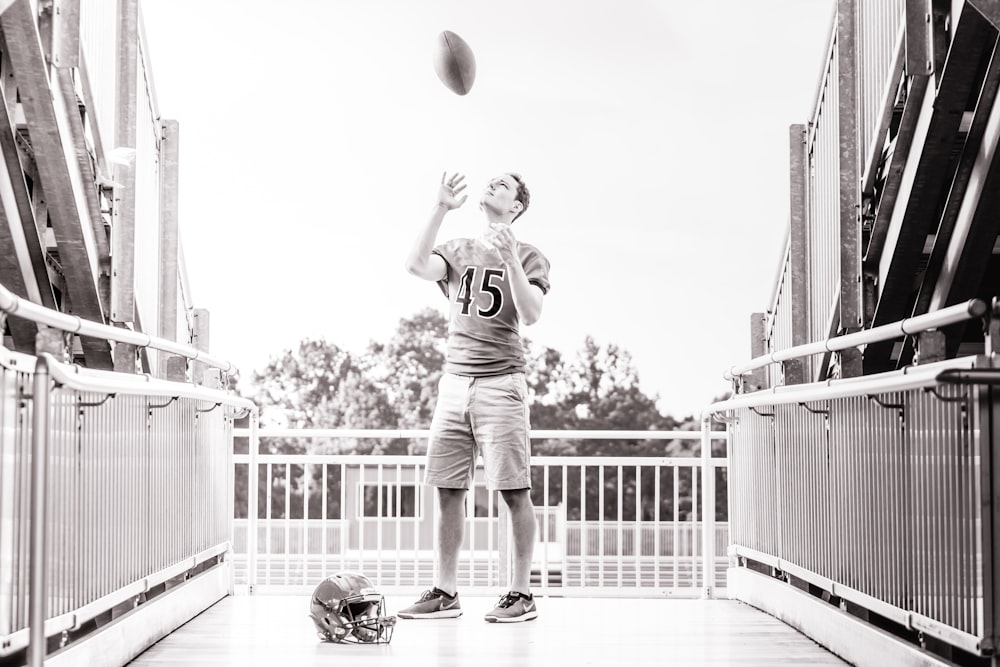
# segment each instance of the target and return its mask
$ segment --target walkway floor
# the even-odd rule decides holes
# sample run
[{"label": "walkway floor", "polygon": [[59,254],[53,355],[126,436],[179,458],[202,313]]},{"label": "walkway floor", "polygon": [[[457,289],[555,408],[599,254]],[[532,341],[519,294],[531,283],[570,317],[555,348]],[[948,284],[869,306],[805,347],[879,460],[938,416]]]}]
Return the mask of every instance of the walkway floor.
[{"label": "walkway floor", "polygon": [[[139,656],[131,665],[138,667],[173,665],[210,665],[302,667],[313,665],[436,667],[501,665],[565,667],[586,665],[628,667],[643,665],[730,665],[753,666],[794,665],[845,665],[843,661],[779,620],[742,603],[729,600],[699,600],[591,598],[538,598],[539,617],[533,621],[515,624],[487,624],[481,616],[491,609],[496,599],[481,597],[462,598],[464,616],[457,619],[423,620],[399,620],[390,645],[357,645],[324,643],[317,640],[308,612],[308,596],[243,595],[225,598]],[[413,599],[386,596],[388,613],[409,604]]]}]

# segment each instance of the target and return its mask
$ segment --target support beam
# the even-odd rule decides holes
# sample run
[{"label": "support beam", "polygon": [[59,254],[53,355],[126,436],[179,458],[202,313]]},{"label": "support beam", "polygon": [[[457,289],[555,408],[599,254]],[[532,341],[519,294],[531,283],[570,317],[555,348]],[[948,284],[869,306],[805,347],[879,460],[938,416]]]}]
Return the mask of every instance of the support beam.
[{"label": "support beam", "polygon": [[52,0],[52,26],[51,63],[58,68],[75,68],[79,66],[80,52],[80,0]]},{"label": "support beam", "polygon": [[[1000,106],[993,102],[982,140],[976,152],[969,183],[958,214],[953,235],[943,257],[943,267],[930,301],[930,308],[934,309],[955,303],[965,295],[979,295],[1000,229],[1000,156],[997,151],[1000,146]],[[963,326],[949,336],[947,348],[950,355],[959,347]],[[996,290],[993,285],[990,290],[991,297]]]},{"label": "support beam", "polygon": [[[984,154],[995,152],[997,111],[995,104],[1000,84],[1000,60],[995,55],[991,60],[966,137],[958,165],[938,227],[911,315],[915,316],[964,300],[959,294],[954,294],[955,301],[946,301],[957,271],[970,272],[982,277],[977,261],[982,261],[984,269],[993,245],[987,238],[982,239],[984,247],[978,250],[986,255],[971,263],[959,263],[968,230],[970,211],[975,209],[975,204],[969,202],[970,195],[976,202],[983,187],[983,177],[989,166]],[[906,366],[910,361],[914,350],[912,337],[907,337],[896,367]],[[949,328],[949,350],[957,349],[958,341],[954,338],[960,335],[964,327]],[[932,303],[932,297],[940,291],[939,299]],[[970,182],[975,191],[970,193]],[[961,226],[956,230],[961,215]]]},{"label": "support beam", "polygon": [[[892,211],[877,269],[877,301],[874,311],[872,327],[896,321],[911,315],[914,302],[915,280],[928,235],[936,230],[942,200],[954,176],[953,155],[963,116],[970,97],[982,84],[983,62],[992,55],[995,31],[979,13],[965,5],[954,27],[954,36],[943,70],[936,75],[937,89],[929,85],[921,99],[907,99],[907,106],[913,103],[921,107],[910,149],[905,157],[905,169],[900,179],[898,200]],[[865,349],[865,373],[892,368],[891,343],[878,343]]]},{"label": "support beam", "polygon": [[[158,336],[176,341],[178,321],[179,249],[178,189],[179,177],[179,123],[174,120],[166,120],[161,122],[160,165],[160,222],[159,297]],[[157,373],[163,378],[168,371],[168,354],[158,353]]]},{"label": "support beam", "polygon": [[[858,330],[863,326],[861,264],[860,156],[858,135],[856,37],[856,0],[838,0],[837,20],[838,112],[839,160],[840,269],[839,329],[846,333]],[[860,354],[842,354],[840,371],[842,378],[862,375]]]},{"label": "support beam", "polygon": [[[18,0],[1,15],[0,19],[24,110],[36,166],[46,200],[67,283],[68,301],[64,310],[89,320],[104,322],[104,314],[100,300],[97,279],[99,258],[88,211],[76,203],[86,198],[81,189],[86,185],[68,148],[67,110],[59,108],[62,95],[54,93],[48,75],[48,70],[31,2],[27,0]],[[88,366],[109,369],[111,362],[109,342],[86,339],[81,341]]]},{"label": "support beam", "polygon": [[[115,164],[113,176],[115,183],[112,214],[113,239],[111,292],[112,298],[110,320],[123,325],[134,324],[136,317],[135,294],[135,254],[136,164]],[[137,136],[138,0],[118,0],[118,12],[116,89],[117,113],[114,140],[115,148],[135,149]],[[135,372],[136,350],[131,345],[117,345],[115,352],[115,371]]]},{"label": "support beam", "polygon": [[[807,126],[800,124],[789,127],[789,226],[789,286],[791,298],[791,345],[795,346],[810,343],[809,290],[808,180],[809,176],[807,142]],[[812,375],[808,368],[804,381],[810,382]]]},{"label": "support beam", "polygon": [[[55,297],[46,270],[44,241],[39,235],[23,170],[7,97],[4,86],[0,86],[0,247],[13,249],[0,255],[0,282],[15,294],[46,307],[55,308]],[[16,316],[8,319],[15,350],[32,353],[37,326]],[[9,72],[10,62],[4,55],[2,69]],[[0,50],[7,51],[0,39]]]}]

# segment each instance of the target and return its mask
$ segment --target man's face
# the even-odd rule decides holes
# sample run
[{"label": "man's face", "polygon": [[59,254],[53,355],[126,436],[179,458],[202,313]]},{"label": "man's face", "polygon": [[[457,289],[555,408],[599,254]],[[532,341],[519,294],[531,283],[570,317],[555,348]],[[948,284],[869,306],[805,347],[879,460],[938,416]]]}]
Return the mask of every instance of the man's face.
[{"label": "man's face", "polygon": [[517,191],[517,182],[511,175],[505,174],[491,180],[483,192],[480,204],[483,207],[498,213],[506,213],[516,209],[514,208],[521,205],[516,201]]}]

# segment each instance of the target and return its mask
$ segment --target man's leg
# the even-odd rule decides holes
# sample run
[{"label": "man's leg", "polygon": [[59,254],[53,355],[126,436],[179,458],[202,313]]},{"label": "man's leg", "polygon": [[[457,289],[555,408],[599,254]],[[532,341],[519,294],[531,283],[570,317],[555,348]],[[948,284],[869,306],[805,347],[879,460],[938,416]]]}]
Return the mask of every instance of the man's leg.
[{"label": "man's leg", "polygon": [[449,489],[437,487],[438,511],[436,533],[439,570],[437,587],[453,596],[457,589],[457,576],[459,555],[464,536],[466,489]]},{"label": "man's leg", "polygon": [[511,590],[526,594],[530,594],[530,577],[535,537],[536,523],[529,489],[518,489],[516,490],[502,490],[501,494],[510,511],[513,537],[514,559],[513,573],[511,583]]}]

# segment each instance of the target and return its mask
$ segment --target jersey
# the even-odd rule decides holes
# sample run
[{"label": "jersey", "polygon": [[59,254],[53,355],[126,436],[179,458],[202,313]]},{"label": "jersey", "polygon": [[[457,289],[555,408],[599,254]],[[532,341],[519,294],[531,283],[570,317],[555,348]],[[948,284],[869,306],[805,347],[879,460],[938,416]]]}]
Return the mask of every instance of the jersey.
[{"label": "jersey", "polygon": [[[445,372],[476,377],[491,376],[524,371],[525,361],[519,329],[519,319],[513,299],[507,271],[497,251],[477,239],[459,238],[437,246],[432,250],[446,261],[447,275],[438,283],[450,303],[450,310]],[[537,286],[546,294],[549,289],[549,262],[536,247],[519,242],[518,253],[529,283]]]}]

